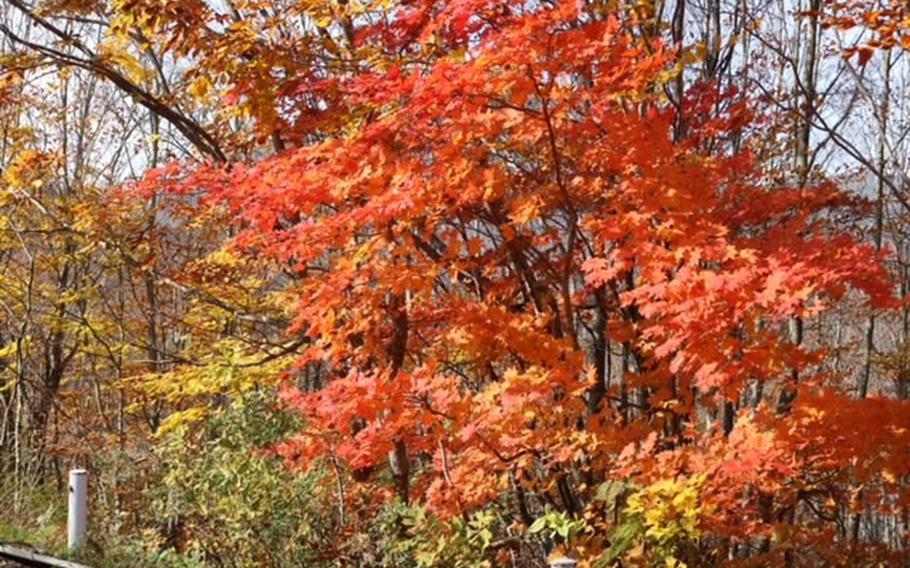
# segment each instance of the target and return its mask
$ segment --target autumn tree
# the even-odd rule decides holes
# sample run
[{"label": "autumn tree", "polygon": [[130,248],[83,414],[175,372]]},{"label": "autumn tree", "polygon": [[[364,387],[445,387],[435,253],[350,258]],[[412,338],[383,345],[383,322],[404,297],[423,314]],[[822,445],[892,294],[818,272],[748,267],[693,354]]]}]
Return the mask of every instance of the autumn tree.
[{"label": "autumn tree", "polygon": [[[290,333],[306,339],[301,368],[319,367],[320,381],[286,389],[284,399],[302,412],[308,426],[281,451],[302,468],[328,460],[339,478],[339,509],[388,499],[386,469],[398,501],[424,504],[443,519],[470,516],[493,506],[504,527],[530,525],[547,510],[586,520],[588,528],[571,546],[591,561],[644,554],[655,560],[706,564],[724,557],[807,562],[885,554],[873,547],[831,545],[844,509],[899,514],[906,501],[906,404],[877,395],[853,398],[850,381],[825,367],[826,349],[805,339],[802,332],[838,301],[861,293],[878,310],[896,306],[881,254],[837,227],[855,204],[843,192],[809,174],[809,138],[815,112],[814,64],[805,67],[797,152],[790,181],[770,179],[748,138],[754,113],[711,82],[673,87],[680,50],[646,31],[651,13],[564,2],[537,6],[462,2],[409,4],[354,14],[350,72],[300,80],[295,90],[320,103],[322,121],[298,120],[288,130],[302,133],[296,148],[250,166],[193,168],[151,178],[177,195],[192,195],[231,210],[242,232],[232,242],[239,253],[270,258],[296,276],[289,288],[299,300]],[[853,501],[856,484],[882,497]],[[677,499],[692,500],[685,511],[673,510]],[[661,94],[668,84],[675,98],[670,105]]]},{"label": "autumn tree", "polygon": [[[146,160],[75,199],[48,205],[34,189],[47,164],[79,164],[68,152],[18,152],[5,162],[6,218],[22,225],[21,207],[45,207],[33,235],[10,231],[4,245],[14,284],[4,361],[35,347],[53,355],[57,343],[97,382],[96,425],[118,412],[134,429],[119,428],[119,439],[174,462],[150,475],[173,504],[175,477],[200,483],[183,489],[187,505],[156,529],[165,547],[202,549],[211,564],[259,557],[212,515],[249,527],[207,491],[210,469],[222,484],[240,470],[264,472],[249,487],[250,502],[291,503],[273,483],[309,490],[320,537],[294,558],[329,565],[540,565],[557,548],[593,565],[784,565],[895,564],[906,551],[908,458],[906,259],[906,190],[899,162],[907,130],[896,117],[907,74],[900,58],[903,7],[843,2],[509,2],[120,1],[27,3],[9,0],[3,31],[21,71],[7,74],[5,100],[16,102],[16,87],[47,63],[132,99],[148,128]],[[264,393],[301,417],[299,431],[276,448],[300,479],[293,485],[252,447],[251,439],[273,443],[285,415],[265,404],[275,429],[244,405]],[[48,312],[21,318],[44,338],[14,325],[28,309],[33,271]],[[75,380],[72,399],[91,389]],[[230,459],[231,436],[244,456]],[[192,452],[213,447],[211,460]]]},{"label": "autumn tree", "polygon": [[[271,281],[282,276],[225,253],[220,247],[230,230],[216,212],[191,220],[163,216],[157,194],[140,201],[117,194],[112,189],[177,156],[217,155],[205,143],[219,127],[185,109],[192,89],[171,87],[177,72],[155,49],[129,29],[112,24],[85,3],[45,5],[11,2],[2,6],[2,93],[0,97],[0,241],[0,286],[0,499],[11,504],[0,525],[29,517],[27,500],[33,492],[62,486],[67,468],[78,465],[103,474],[94,477],[95,494],[121,518],[147,507],[136,490],[158,473],[148,461],[153,449],[151,437],[186,419],[202,417],[230,392],[252,389],[272,365],[294,351],[294,344],[279,337],[288,320],[276,300],[264,301]],[[134,517],[126,523],[117,522],[117,530],[129,531],[171,522]],[[236,369],[260,368],[260,374],[244,375]]]}]

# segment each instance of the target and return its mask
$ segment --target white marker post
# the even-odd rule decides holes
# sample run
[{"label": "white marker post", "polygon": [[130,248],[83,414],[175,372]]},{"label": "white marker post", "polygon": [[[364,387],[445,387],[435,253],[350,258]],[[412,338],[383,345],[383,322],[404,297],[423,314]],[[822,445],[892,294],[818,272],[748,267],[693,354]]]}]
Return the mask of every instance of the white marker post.
[{"label": "white marker post", "polygon": [[577,568],[578,564],[576,560],[569,558],[565,557],[551,558],[548,564],[549,568]]},{"label": "white marker post", "polygon": [[75,469],[70,471],[69,476],[68,519],[68,549],[72,552],[85,544],[87,524],[87,471],[83,469]]}]

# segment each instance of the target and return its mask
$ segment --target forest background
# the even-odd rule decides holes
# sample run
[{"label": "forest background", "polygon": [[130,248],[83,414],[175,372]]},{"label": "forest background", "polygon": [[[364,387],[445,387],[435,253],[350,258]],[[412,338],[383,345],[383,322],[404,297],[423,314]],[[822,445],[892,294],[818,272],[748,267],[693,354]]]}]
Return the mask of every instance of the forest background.
[{"label": "forest background", "polygon": [[902,566],[910,548],[910,169],[909,16],[904,2],[809,0],[496,1],[488,0],[1,0],[0,13],[0,539],[63,547],[65,472],[80,465],[91,474],[91,536],[77,557],[102,566],[544,566],[552,554],[568,554],[587,566]]}]

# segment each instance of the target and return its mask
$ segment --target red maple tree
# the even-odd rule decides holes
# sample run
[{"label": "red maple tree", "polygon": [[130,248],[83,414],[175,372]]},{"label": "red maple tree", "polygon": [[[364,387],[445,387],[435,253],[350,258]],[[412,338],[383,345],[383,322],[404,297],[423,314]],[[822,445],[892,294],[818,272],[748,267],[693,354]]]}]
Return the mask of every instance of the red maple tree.
[{"label": "red maple tree", "polygon": [[[283,118],[283,134],[295,147],[253,164],[171,169],[145,183],[206,195],[204,203],[227,207],[242,230],[233,243],[246,254],[272,258],[290,274],[297,303],[291,333],[305,337],[309,347],[300,364],[321,370],[321,388],[302,390],[290,379],[283,397],[306,418],[306,429],[279,449],[301,468],[328,459],[358,482],[345,498],[422,502],[443,518],[467,514],[514,493],[523,521],[532,521],[526,501],[531,495],[597,527],[614,526],[593,495],[600,484],[617,478],[643,488],[666,479],[700,479],[701,531],[723,542],[755,543],[763,558],[835,558],[827,509],[907,510],[910,406],[876,395],[859,401],[825,363],[826,351],[803,330],[846,295],[866,298],[877,309],[896,303],[879,254],[839,229],[833,218],[853,202],[830,184],[788,187],[770,180],[742,140],[754,122],[748,107],[706,84],[670,105],[661,88],[673,77],[676,49],[636,34],[608,9],[575,2],[544,3],[418,0],[398,3],[358,24],[348,69],[300,79],[284,102],[310,105]],[[609,534],[593,530],[578,546],[593,559],[610,544]],[[381,474],[388,464],[393,484]]]}]

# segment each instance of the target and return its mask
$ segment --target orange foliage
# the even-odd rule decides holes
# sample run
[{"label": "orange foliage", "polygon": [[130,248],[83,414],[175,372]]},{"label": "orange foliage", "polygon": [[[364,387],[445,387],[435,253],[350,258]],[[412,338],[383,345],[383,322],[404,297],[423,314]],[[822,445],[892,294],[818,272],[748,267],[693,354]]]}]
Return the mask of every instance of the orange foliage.
[{"label": "orange foliage", "polygon": [[[750,123],[749,109],[734,105],[713,120],[700,120],[697,109],[718,108],[727,98],[706,86],[689,95],[685,136],[675,131],[676,112],[658,96],[674,57],[670,49],[631,38],[618,19],[571,2],[535,5],[519,2],[417,0],[394,5],[392,18],[369,20],[357,29],[351,71],[318,78],[296,77],[298,92],[333,94],[317,123],[306,113],[285,127],[297,146],[254,164],[172,171],[147,179],[145,185],[205,194],[205,203],[228,207],[242,231],[233,242],[239,252],[273,259],[287,270],[298,301],[291,332],[309,340],[302,365],[324,370],[324,388],[303,392],[289,379],[284,399],[304,415],[308,428],[279,449],[301,468],[329,455],[351,470],[361,483],[386,486],[376,472],[400,446],[406,447],[412,485],[399,497],[423,502],[444,517],[466,513],[493,501],[513,484],[548,496],[571,470],[592,481],[618,476],[642,483],[679,475],[710,473],[702,494],[712,511],[704,530],[739,539],[758,536],[818,544],[827,533],[792,513],[800,502],[824,509],[847,502],[859,483],[893,492],[910,471],[909,404],[880,398],[857,401],[842,389],[840,377],[823,373],[824,351],[791,341],[785,330],[790,319],[813,320],[852,289],[880,309],[894,306],[889,280],[876,252],[836,229],[825,213],[850,204],[835,187],[786,188],[768,183],[747,148],[734,153],[726,138]],[[737,405],[758,385],[764,388],[727,433],[713,423],[726,404]],[[628,368],[609,376],[596,358],[604,344],[625,350]],[[583,507],[593,486],[582,483],[559,494],[569,511]],[[794,404],[782,407],[773,399],[799,382]]]}]

